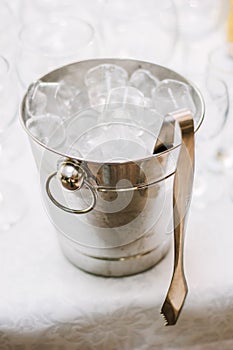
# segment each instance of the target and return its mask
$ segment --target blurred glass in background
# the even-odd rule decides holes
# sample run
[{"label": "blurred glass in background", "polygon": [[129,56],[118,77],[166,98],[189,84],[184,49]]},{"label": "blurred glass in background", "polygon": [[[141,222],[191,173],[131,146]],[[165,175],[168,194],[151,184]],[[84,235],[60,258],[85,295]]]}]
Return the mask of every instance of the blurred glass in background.
[{"label": "blurred glass in background", "polygon": [[95,29],[92,25],[84,20],[71,16],[67,17],[60,13],[54,13],[50,16],[43,16],[35,21],[25,22],[21,27],[18,38],[19,42],[19,46],[17,62],[17,69],[20,82],[23,87],[27,87],[33,80],[37,79],[50,71],[59,67],[73,62],[96,57],[98,54],[98,46]]},{"label": "blurred glass in background", "polygon": [[14,71],[7,59],[0,55],[0,112],[1,116],[0,121],[0,161],[1,165],[0,178],[0,231],[9,229],[14,224],[21,218],[25,211],[25,196],[23,196],[22,189],[18,182],[17,176],[15,179],[15,174],[9,171],[12,158],[12,148],[15,154],[19,157],[21,149],[20,148],[16,137],[13,138],[11,144],[7,143],[7,139],[8,139],[15,122],[18,115],[18,108],[19,96]]},{"label": "blurred glass in background", "polygon": [[225,40],[225,32],[221,28],[225,25],[229,9],[229,0],[175,0],[177,11],[179,31],[179,45],[178,52],[177,67],[172,66],[184,74],[188,74],[191,72],[204,73],[206,68],[208,52],[212,48]]},{"label": "blurred glass in background", "polygon": [[101,23],[101,30],[105,56],[110,57],[128,57],[163,64],[165,64],[172,60],[173,55],[178,36],[178,29],[176,9],[173,0],[166,0],[162,1],[156,0],[147,0],[146,2],[142,0],[130,0],[126,1],[122,0],[107,0],[104,9],[104,17]]}]

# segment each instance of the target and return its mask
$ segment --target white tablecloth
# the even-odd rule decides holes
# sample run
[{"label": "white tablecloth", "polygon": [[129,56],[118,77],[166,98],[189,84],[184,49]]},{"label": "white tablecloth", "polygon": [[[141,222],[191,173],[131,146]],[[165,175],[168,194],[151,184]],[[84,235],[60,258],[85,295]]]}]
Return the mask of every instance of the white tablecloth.
[{"label": "white tablecloth", "polygon": [[42,205],[39,188],[39,181],[26,138],[22,131],[21,137],[26,149],[23,155],[7,169],[17,175],[17,181],[22,183],[28,205],[26,214],[22,220],[9,231],[1,233],[0,242],[0,274],[1,278],[0,299],[0,349],[35,350],[71,350],[154,349],[233,349],[233,237],[232,233],[233,219],[233,204],[226,195],[218,202],[203,210],[191,209],[186,239],[185,266],[189,288],[189,294],[177,325],[172,327],[164,327],[160,311],[170,280],[172,269],[172,249],[165,259],[151,270],[134,276],[122,278],[104,278],[91,275],[79,270],[67,261],[60,251],[55,231]]}]

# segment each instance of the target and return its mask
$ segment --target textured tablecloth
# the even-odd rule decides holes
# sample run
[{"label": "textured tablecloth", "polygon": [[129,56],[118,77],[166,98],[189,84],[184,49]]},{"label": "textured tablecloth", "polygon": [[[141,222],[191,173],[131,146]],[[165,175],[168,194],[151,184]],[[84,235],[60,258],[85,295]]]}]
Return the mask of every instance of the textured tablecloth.
[{"label": "textured tablecloth", "polygon": [[23,219],[9,231],[0,234],[0,274],[1,278],[0,299],[0,349],[65,350],[83,350],[96,349],[100,350],[163,349],[233,349],[233,238],[232,230],[233,218],[233,204],[225,194],[220,201],[203,210],[191,209],[186,239],[185,266],[189,288],[189,292],[184,308],[177,325],[173,327],[164,327],[160,311],[169,284],[172,271],[172,249],[163,261],[148,271],[134,276],[122,278],[106,278],[94,276],[81,271],[68,262],[60,250],[55,231],[43,207],[39,187],[39,180],[25,135],[21,135],[25,151],[18,160],[13,161],[8,171],[17,173],[17,182],[21,182],[28,205],[27,212]]}]

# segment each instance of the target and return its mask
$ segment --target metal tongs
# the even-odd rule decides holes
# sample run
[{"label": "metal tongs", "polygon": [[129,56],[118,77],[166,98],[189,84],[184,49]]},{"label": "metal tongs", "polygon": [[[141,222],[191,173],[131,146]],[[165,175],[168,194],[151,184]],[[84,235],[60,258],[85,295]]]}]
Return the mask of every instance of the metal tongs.
[{"label": "metal tongs", "polygon": [[173,191],[173,212],[174,234],[174,267],[173,274],[166,298],[160,312],[164,317],[166,322],[165,325],[175,325],[177,321],[185,301],[188,290],[187,284],[184,272],[183,260],[184,238],[187,220],[187,215],[190,203],[192,191],[194,172],[194,125],[192,113],[187,110],[180,110],[166,116],[160,131],[154,150],[154,154],[156,154],[171,147],[174,142],[175,122],[178,122],[180,128],[182,141],[174,180]]}]

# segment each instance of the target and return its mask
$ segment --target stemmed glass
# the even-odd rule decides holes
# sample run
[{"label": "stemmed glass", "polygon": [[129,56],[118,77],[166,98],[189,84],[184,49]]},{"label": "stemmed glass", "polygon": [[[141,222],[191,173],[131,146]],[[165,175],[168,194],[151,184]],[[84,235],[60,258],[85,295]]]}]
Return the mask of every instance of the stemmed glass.
[{"label": "stemmed glass", "polygon": [[233,170],[233,148],[232,139],[233,117],[233,43],[227,43],[214,49],[209,53],[208,58],[208,67],[207,65],[208,74],[210,74],[224,80],[226,82],[229,92],[230,104],[229,117],[227,122],[227,126],[224,131],[221,135],[221,139],[219,144],[218,151],[216,154],[216,166],[212,169],[217,172],[228,172]]},{"label": "stemmed glass", "polygon": [[191,69],[204,74],[209,50],[216,45],[216,42],[221,42],[222,40],[221,30],[217,30],[224,24],[227,16],[228,2],[227,0],[174,0],[176,1],[180,40],[179,44],[177,68],[179,70],[185,74]]},{"label": "stemmed glass", "polygon": [[[24,196],[22,195],[20,186],[11,182],[11,176],[13,179],[15,175],[11,170],[9,162],[4,162],[4,157],[7,161],[11,154],[8,149],[4,149],[4,142],[13,126],[18,112],[18,102],[16,81],[14,79],[9,63],[4,57],[0,56],[0,111],[1,115],[0,122],[0,156],[2,167],[0,174],[0,231],[9,229],[14,224],[21,218],[25,210]],[[17,141],[15,138],[13,147],[16,146]],[[3,178],[7,175],[7,179]]]},{"label": "stemmed glass", "polygon": [[173,0],[166,0],[162,1],[156,0],[147,0],[146,3],[142,0],[107,0],[104,9],[104,16],[102,22],[102,30],[105,48],[105,56],[116,57],[127,57],[165,64],[172,58],[177,39],[177,24],[176,9]]},{"label": "stemmed glass", "polygon": [[0,0],[0,34],[1,32],[0,39],[0,51],[3,52],[8,55],[12,55],[15,50],[16,45],[15,42],[15,33],[17,32],[18,26],[17,19],[15,15],[10,7],[8,2],[4,0]]},{"label": "stemmed glass", "polygon": [[216,156],[221,136],[225,128],[229,111],[229,97],[227,85],[224,81],[212,76],[205,75],[203,76],[193,77],[192,79],[200,89],[204,98],[206,109],[205,117],[202,126],[197,135],[196,141],[197,145],[196,150],[196,157],[197,157],[195,178],[193,200],[195,207],[201,208],[212,202],[216,201],[223,193],[223,186],[219,185],[221,180],[219,174],[211,172],[210,170],[215,167],[218,162]]},{"label": "stemmed glass", "polygon": [[19,9],[19,16],[22,22],[27,22],[29,17],[34,20],[47,14],[47,13],[62,12],[66,16],[73,16],[76,12],[80,18],[93,22],[95,25],[101,20],[101,16],[102,10],[106,0],[58,0],[60,1],[54,0],[21,0],[22,5]]},{"label": "stemmed glass", "polygon": [[98,54],[98,46],[95,31],[92,25],[85,21],[75,17],[68,17],[64,16],[60,13],[54,13],[48,17],[46,15],[34,21],[24,23],[19,33],[19,52],[17,62],[17,69],[20,82],[24,88],[29,85],[32,81],[37,79],[48,72],[63,65],[71,63],[79,60],[96,57]]}]

